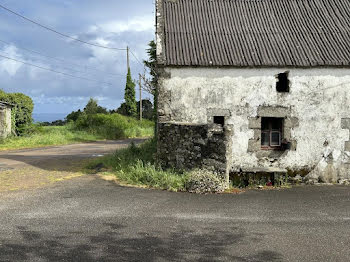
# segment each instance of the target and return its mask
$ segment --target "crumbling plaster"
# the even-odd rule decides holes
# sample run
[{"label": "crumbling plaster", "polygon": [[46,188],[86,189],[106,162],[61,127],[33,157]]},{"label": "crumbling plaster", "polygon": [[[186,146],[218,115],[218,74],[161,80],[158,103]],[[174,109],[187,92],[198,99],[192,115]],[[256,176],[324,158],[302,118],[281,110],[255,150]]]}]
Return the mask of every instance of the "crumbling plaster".
[{"label": "crumbling plaster", "polygon": [[12,123],[11,116],[11,109],[12,108],[4,106],[6,107],[0,107],[0,138],[4,138],[8,137],[11,133],[11,121]]},{"label": "crumbling plaster", "polygon": [[[349,152],[344,151],[346,142],[350,140],[349,128],[342,128],[342,119],[350,118],[350,73],[349,69],[325,68],[303,69],[271,68],[259,69],[248,68],[244,69],[232,68],[164,68],[164,72],[160,78],[159,93],[159,122],[166,122],[200,124],[208,124],[208,112],[215,110],[223,110],[230,113],[225,115],[227,124],[233,126],[232,145],[232,171],[239,170],[243,168],[276,167],[297,170],[301,168],[313,168],[318,166],[322,163],[332,161],[332,166],[338,166],[340,171],[340,165],[349,162]],[[257,154],[248,150],[249,140],[254,139],[254,130],[249,127],[249,119],[257,117],[259,108],[264,107],[281,107],[289,108],[291,120],[299,122],[290,131],[291,139],[297,141],[296,150],[290,150],[278,158],[258,158]],[[276,74],[289,70],[290,88],[290,93],[277,93],[276,88]],[[319,173],[326,169],[330,166],[322,164]],[[343,172],[341,176],[350,178],[350,175]]]}]

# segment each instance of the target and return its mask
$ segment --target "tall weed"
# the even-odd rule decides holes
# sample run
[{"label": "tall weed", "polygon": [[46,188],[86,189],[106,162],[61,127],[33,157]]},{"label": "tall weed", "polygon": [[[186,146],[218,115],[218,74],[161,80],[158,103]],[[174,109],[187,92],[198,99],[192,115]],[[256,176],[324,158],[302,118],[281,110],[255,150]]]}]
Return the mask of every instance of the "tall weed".
[{"label": "tall weed", "polygon": [[119,181],[129,184],[136,185],[141,185],[161,189],[173,191],[185,191],[186,189],[187,174],[175,172],[174,170],[164,170],[155,164],[156,143],[155,139],[152,139],[139,146],[132,144],[127,149],[119,150],[115,154],[103,157],[94,161],[89,164],[88,168],[93,169],[98,166],[104,166],[114,172]]}]

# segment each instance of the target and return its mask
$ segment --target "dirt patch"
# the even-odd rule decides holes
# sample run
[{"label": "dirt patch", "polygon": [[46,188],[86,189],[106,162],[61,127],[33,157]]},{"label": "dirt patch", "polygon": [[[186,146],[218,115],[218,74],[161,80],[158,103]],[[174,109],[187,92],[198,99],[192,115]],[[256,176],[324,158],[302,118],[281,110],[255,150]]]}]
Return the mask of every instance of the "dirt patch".
[{"label": "dirt patch", "polygon": [[[57,182],[80,177],[87,174],[82,172],[83,168],[89,160],[101,156],[112,153],[119,149],[127,147],[133,140],[124,140],[120,141],[106,141],[91,143],[79,144],[55,147],[13,151],[0,152],[0,192],[6,192],[27,189],[37,188],[52,184]],[[140,143],[145,140],[138,139],[133,142]]]},{"label": "dirt patch", "polygon": [[[19,190],[37,188],[51,184],[57,182],[82,176],[84,175],[81,171],[84,162],[77,163],[73,160],[72,162],[65,166],[65,170],[61,170],[54,165],[50,166],[50,163],[47,163],[47,167],[52,167],[47,170],[38,167],[32,166],[28,166],[20,168],[17,168],[0,172],[0,192],[14,191]],[[71,168],[71,171],[66,171],[66,170]]]}]

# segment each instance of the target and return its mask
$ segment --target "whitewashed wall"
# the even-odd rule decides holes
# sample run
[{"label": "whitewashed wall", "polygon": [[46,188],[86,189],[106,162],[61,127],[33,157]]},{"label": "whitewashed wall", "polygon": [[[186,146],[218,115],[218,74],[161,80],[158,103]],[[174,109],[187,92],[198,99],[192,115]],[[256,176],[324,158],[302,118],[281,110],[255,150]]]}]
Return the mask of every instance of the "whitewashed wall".
[{"label": "whitewashed wall", "polygon": [[3,107],[5,108],[0,108],[0,138],[5,138],[11,134],[11,121],[12,123],[11,116],[11,108],[7,107]]},{"label": "whitewashed wall", "polygon": [[[341,118],[350,118],[350,71],[346,69],[290,69],[280,68],[258,69],[221,69],[199,68],[165,68],[167,77],[161,78],[160,84],[159,111],[162,121],[203,124],[207,123],[207,109],[214,108],[231,110],[231,116],[226,123],[233,126],[233,139],[232,166],[233,170],[246,167],[277,167],[295,169],[299,169],[303,167],[316,167],[317,172],[323,172],[330,169],[334,170],[327,175],[332,182],[335,178],[350,176],[341,164],[349,162],[348,153],[344,150],[345,142],[349,140],[349,129],[341,129]],[[249,118],[257,116],[258,106],[282,106],[291,108],[292,116],[299,119],[299,126],[292,130],[292,139],[297,140],[297,151],[290,151],[276,162],[269,159],[258,159],[255,154],[248,152],[248,141],[255,136],[253,130],[248,128]],[[276,75],[289,70],[290,88],[290,93],[277,93],[276,88]],[[331,168],[326,162],[331,156],[334,160]]]}]

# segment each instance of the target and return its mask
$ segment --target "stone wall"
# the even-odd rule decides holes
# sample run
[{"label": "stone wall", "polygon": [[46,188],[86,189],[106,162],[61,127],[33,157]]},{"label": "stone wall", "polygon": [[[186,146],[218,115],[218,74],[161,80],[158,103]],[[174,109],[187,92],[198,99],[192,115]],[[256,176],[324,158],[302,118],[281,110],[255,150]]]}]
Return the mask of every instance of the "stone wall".
[{"label": "stone wall", "polygon": [[230,153],[230,142],[231,132],[229,127],[224,127],[213,124],[207,125],[175,124],[173,123],[160,123],[158,126],[158,148],[157,152],[158,156],[158,160],[163,167],[170,168],[175,168],[179,170],[190,170],[196,168],[202,168],[213,169],[219,173],[222,179],[228,182]]},{"label": "stone wall", "polygon": [[[349,177],[350,173],[346,167],[350,162],[349,129],[343,119],[350,119],[350,74],[349,70],[339,68],[307,69],[275,68],[258,69],[220,68],[173,68],[165,67],[162,71],[159,81],[159,98],[158,113],[160,123],[189,123],[202,126],[211,125],[213,114],[220,114],[225,117],[225,125],[233,127],[230,137],[231,151],[228,155],[231,159],[225,162],[230,163],[232,172],[253,168],[259,169],[272,168],[280,168],[294,171],[301,170],[314,170],[318,178],[327,182]],[[285,119],[285,134],[291,143],[291,149],[285,151],[281,154],[272,154],[260,151],[261,117],[268,116],[274,116],[276,113]],[[282,93],[276,91],[277,74],[289,71],[290,92]]]}]

